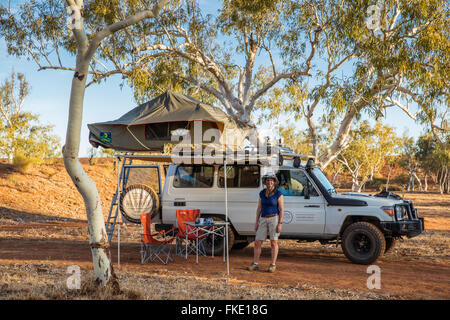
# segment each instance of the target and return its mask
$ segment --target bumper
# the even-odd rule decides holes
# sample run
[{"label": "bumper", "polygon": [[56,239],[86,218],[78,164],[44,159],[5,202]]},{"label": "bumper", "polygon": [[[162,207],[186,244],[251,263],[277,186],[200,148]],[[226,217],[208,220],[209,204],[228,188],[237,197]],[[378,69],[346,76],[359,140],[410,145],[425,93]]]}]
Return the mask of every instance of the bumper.
[{"label": "bumper", "polygon": [[419,218],[416,220],[410,220],[390,222],[380,222],[384,232],[389,234],[393,236],[406,236],[409,238],[414,237],[420,234],[424,231],[424,218]]}]

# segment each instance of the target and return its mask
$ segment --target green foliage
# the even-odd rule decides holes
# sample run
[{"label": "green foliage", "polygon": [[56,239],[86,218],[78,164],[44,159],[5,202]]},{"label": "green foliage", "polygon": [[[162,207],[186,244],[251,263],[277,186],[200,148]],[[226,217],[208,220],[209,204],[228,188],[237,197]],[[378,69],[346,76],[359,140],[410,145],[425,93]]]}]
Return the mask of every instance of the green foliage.
[{"label": "green foliage", "polygon": [[36,162],[45,158],[58,156],[60,152],[59,138],[52,134],[52,130],[53,126],[46,126],[39,123],[38,116],[21,110],[25,98],[29,92],[29,85],[22,74],[15,75],[13,72],[11,78],[4,81],[0,88],[0,157],[6,157],[11,160],[15,157],[21,158],[25,157],[31,161]]},{"label": "green foliage", "polygon": [[361,188],[365,183],[374,179],[374,175],[380,171],[386,163],[388,157],[395,153],[401,141],[395,134],[393,128],[378,123],[373,127],[366,121],[362,121],[357,129],[352,130],[351,134],[352,140],[348,147],[338,156],[338,161],[342,163],[347,171],[352,175],[354,186]]},{"label": "green foliage", "polygon": [[444,145],[438,144],[432,136],[431,134],[426,134],[419,137],[414,149],[415,153],[415,156],[423,169],[428,172],[436,172],[440,169],[445,166],[450,166],[450,140],[447,136],[447,138]]},{"label": "green foliage", "polygon": [[408,174],[402,173],[398,174],[393,180],[393,182],[394,182],[401,185],[407,185],[409,181],[409,177]]},{"label": "green foliage", "polygon": [[[336,156],[345,146],[346,139],[342,137],[353,124],[365,115],[378,120],[382,119],[386,108],[396,106],[417,107],[418,113],[414,116],[421,124],[432,125],[434,136],[445,136],[449,129],[446,117],[450,100],[450,54],[448,0],[382,0],[378,1],[360,0],[339,1],[335,0],[282,1],[264,0],[224,0],[216,14],[206,14],[197,0],[184,1],[173,0],[168,7],[157,19],[148,19],[115,33],[104,39],[92,62],[88,85],[97,83],[119,73],[133,89],[136,101],[141,102],[166,90],[181,91],[211,104],[221,104],[229,114],[247,121],[257,112],[261,121],[272,121],[284,117],[294,120],[306,120],[309,127],[307,135],[300,137],[314,144],[312,148],[328,159]],[[34,0],[20,4],[16,12],[9,12],[5,0],[0,7],[0,35],[4,37],[10,54],[31,58],[42,68],[74,70],[59,52],[75,53],[75,44],[67,25],[66,2],[56,0]],[[88,38],[106,26],[152,6],[146,0],[85,0],[83,21]],[[378,29],[368,28],[368,7],[375,4],[380,7],[380,24]],[[325,132],[329,129],[338,134],[334,135]],[[436,129],[438,119],[441,130]]]},{"label": "green foliage", "polygon": [[280,135],[283,141],[283,145],[292,149],[294,153],[310,155],[312,153],[310,140],[306,132],[300,131],[295,130],[295,127],[291,126],[287,127],[280,127]]}]

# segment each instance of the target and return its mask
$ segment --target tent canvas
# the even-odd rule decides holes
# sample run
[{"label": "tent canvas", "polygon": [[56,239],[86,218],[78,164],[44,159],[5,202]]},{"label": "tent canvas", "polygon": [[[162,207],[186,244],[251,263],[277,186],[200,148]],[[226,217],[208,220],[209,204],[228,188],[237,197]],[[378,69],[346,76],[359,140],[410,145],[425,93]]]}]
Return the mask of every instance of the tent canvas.
[{"label": "tent canvas", "polygon": [[89,141],[95,147],[101,146],[105,148],[110,148],[120,151],[163,151],[165,144],[171,143],[171,133],[178,129],[186,129],[190,131],[193,140],[194,136],[193,130],[201,125],[202,138],[205,131],[210,128],[217,129],[222,133],[219,144],[224,144],[223,136],[224,130],[235,133],[235,139],[230,146],[236,149],[241,145],[250,127],[240,123],[235,120],[220,109],[203,103],[191,97],[178,93],[167,91],[159,96],[138,106],[117,119],[111,121],[89,124]]}]

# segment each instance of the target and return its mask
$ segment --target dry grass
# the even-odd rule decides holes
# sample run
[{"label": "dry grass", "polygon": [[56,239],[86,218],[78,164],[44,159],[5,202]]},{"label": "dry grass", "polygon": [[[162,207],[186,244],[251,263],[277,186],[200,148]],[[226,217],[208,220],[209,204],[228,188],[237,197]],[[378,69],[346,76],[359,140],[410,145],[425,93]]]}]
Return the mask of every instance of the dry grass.
[{"label": "dry grass", "polygon": [[111,289],[98,287],[90,275],[92,271],[85,268],[81,268],[81,285],[79,290],[67,288],[66,281],[70,274],[66,273],[66,268],[49,264],[12,264],[0,266],[0,299],[19,300],[107,300],[115,299],[120,300],[219,300],[223,299],[228,300],[257,300],[280,299],[286,300],[323,299],[337,299],[342,300],[353,299],[402,299],[402,296],[355,290],[348,290],[314,286],[309,284],[300,284],[294,287],[264,286],[259,286],[234,279],[213,279],[175,274],[162,270],[155,272],[121,272],[118,277],[121,284],[121,291],[115,295]]}]

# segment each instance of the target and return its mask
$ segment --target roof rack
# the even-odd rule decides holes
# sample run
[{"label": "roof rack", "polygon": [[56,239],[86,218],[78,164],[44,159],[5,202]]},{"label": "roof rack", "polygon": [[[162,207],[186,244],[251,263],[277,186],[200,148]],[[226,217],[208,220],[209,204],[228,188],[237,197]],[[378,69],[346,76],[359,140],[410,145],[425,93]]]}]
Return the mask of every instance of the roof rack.
[{"label": "roof rack", "polygon": [[156,162],[171,163],[192,163],[196,164],[209,163],[222,163],[226,161],[227,163],[242,162],[271,163],[276,160],[278,160],[281,166],[284,160],[295,160],[299,161],[301,159],[314,159],[315,157],[311,155],[296,154],[291,152],[282,152],[270,154],[261,154],[237,151],[226,154],[218,154],[210,156],[191,154],[174,155],[154,154],[131,154],[127,153],[123,154],[119,153],[115,155],[116,157]]}]

